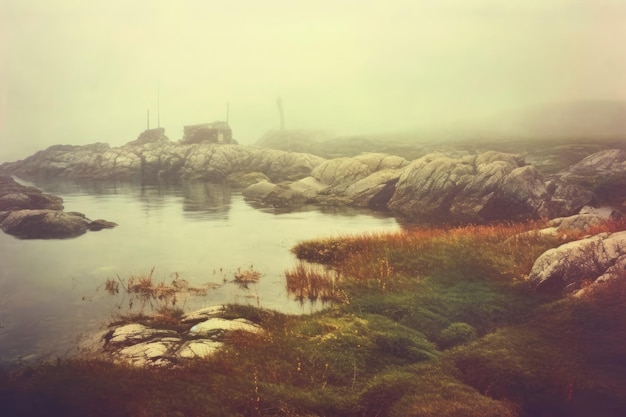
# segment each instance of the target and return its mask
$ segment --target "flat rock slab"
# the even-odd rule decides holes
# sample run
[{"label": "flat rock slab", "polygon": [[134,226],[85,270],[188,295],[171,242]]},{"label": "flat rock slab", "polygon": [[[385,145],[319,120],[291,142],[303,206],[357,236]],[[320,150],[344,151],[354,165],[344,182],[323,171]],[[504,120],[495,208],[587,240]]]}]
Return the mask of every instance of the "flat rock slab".
[{"label": "flat rock slab", "polygon": [[163,330],[151,328],[137,323],[132,323],[116,328],[113,332],[108,342],[110,344],[130,344],[148,340],[157,337],[161,338],[171,336],[176,336],[176,332],[168,330]]},{"label": "flat rock slab", "polygon": [[187,342],[179,349],[177,354],[180,358],[189,359],[204,358],[208,357],[212,355],[225,344],[221,342],[211,340],[203,339],[201,340],[195,340]]},{"label": "flat rock slab", "polygon": [[225,307],[221,305],[216,306],[212,306],[201,309],[184,315],[181,320],[184,324],[185,323],[204,320],[221,315],[225,311]]},{"label": "flat rock slab", "polygon": [[262,331],[260,327],[249,321],[244,319],[229,320],[221,318],[215,317],[195,325],[190,329],[189,333],[193,335],[208,335],[217,334],[229,331],[244,331],[252,333],[258,333]]}]

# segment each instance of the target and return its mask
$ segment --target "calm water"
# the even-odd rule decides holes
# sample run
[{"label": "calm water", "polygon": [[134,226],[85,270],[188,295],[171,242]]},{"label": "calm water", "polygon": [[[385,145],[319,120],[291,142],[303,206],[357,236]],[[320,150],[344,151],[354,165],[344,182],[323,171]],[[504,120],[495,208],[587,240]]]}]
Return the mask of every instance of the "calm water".
[{"label": "calm water", "polygon": [[[120,224],[116,229],[88,233],[75,239],[57,240],[20,240],[0,232],[0,363],[41,357],[47,353],[62,354],[71,351],[80,336],[97,330],[120,308],[127,309],[127,300],[106,294],[103,283],[110,278],[147,274],[154,267],[154,278],[168,283],[176,273],[196,286],[212,283],[221,285],[201,298],[187,298],[185,310],[223,303],[246,303],[294,314],[306,313],[319,309],[320,305],[302,304],[286,293],[284,271],[295,264],[295,258],[288,250],[297,242],[309,238],[342,234],[398,230],[401,226],[392,218],[366,211],[347,209],[327,210],[311,209],[279,214],[250,206],[241,195],[225,186],[193,183],[176,186],[145,186],[117,184],[38,183],[39,187],[64,198],[66,211],[81,211],[92,219],[103,218]],[[260,281],[244,289],[231,282],[237,269],[250,267],[261,273]]]}]

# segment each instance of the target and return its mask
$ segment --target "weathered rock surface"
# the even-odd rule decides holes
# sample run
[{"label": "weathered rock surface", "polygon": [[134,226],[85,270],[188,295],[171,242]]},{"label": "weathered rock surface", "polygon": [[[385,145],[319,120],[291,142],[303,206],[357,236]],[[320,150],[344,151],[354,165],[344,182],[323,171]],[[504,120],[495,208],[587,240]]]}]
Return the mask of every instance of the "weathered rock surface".
[{"label": "weathered rock surface", "polygon": [[11,176],[5,175],[0,175],[0,211],[12,211],[26,209],[38,209],[59,210],[63,210],[63,200],[59,197],[44,193],[35,187],[22,185],[16,182]]},{"label": "weathered rock surface", "polygon": [[105,228],[116,227],[115,223],[100,219],[92,221],[82,213],[62,211],[63,207],[63,200],[59,197],[45,194],[36,188],[19,184],[12,177],[0,175],[0,227],[4,232],[23,239],[42,238],[69,238],[79,236],[90,230],[96,231]]},{"label": "weathered rock surface", "polygon": [[570,294],[580,290],[585,284],[594,282],[600,278],[617,277],[626,278],[626,271],[619,266],[625,263],[626,249],[626,231],[609,234],[604,233],[584,239],[570,242],[549,250],[542,254],[535,262],[528,278],[531,285],[541,292]]},{"label": "weathered rock surface", "polygon": [[609,149],[592,154],[581,161],[573,165],[566,170],[558,174],[559,180],[565,184],[586,189],[593,195],[593,201],[597,204],[623,204],[626,200],[626,151],[621,149]]},{"label": "weathered rock surface", "polygon": [[312,172],[310,176],[287,185],[273,186],[266,183],[254,184],[244,191],[244,196],[274,207],[291,207],[309,203],[326,204],[342,204],[386,210],[386,204],[394,190],[394,186],[404,168],[409,162],[399,157],[376,153],[369,153],[350,158],[340,158],[326,161],[317,166]]},{"label": "weathered rock surface", "polygon": [[323,162],[323,158],[308,154],[303,154],[230,144],[215,144],[209,143],[183,144],[171,142],[160,131],[149,134],[145,133],[136,140],[121,147],[112,148],[107,144],[99,143],[82,146],[72,146],[58,145],[39,152],[24,160],[0,165],[0,172],[12,174],[24,178],[37,178],[48,177],[97,180],[108,179],[141,179],[146,181],[159,179],[199,179],[215,181],[223,180],[233,173],[261,173],[275,182],[287,180],[293,181],[309,175],[313,168]]},{"label": "weathered rock surface", "polygon": [[177,326],[177,330],[156,328],[138,323],[133,323],[115,326],[99,336],[96,341],[91,341],[85,348],[90,355],[102,355],[106,359],[130,364],[137,367],[154,366],[173,366],[181,360],[205,358],[212,355],[224,346],[223,337],[230,332],[237,331],[258,334],[264,332],[261,327],[245,319],[228,319],[224,317],[226,309],[223,305],[209,307],[186,314],[181,318],[181,326]]},{"label": "weathered rock surface", "polygon": [[[585,205],[611,204],[620,205],[626,201],[626,151],[617,149],[605,150],[589,156],[566,170],[545,178],[533,165],[527,165],[519,155],[492,151],[475,154],[464,152],[431,153],[411,162],[400,157],[379,153],[369,153],[327,160],[313,155],[246,146],[207,143],[185,144],[169,141],[161,128],[142,133],[137,140],[116,148],[100,143],[83,146],[54,146],[21,161],[0,165],[0,172],[6,172],[27,178],[47,176],[83,179],[140,179],[149,181],[159,179],[195,179],[214,182],[225,181],[236,187],[247,187],[244,196],[260,204],[281,209],[288,209],[306,204],[349,205],[389,211],[401,217],[420,222],[477,223],[502,220],[519,220],[543,217],[564,217],[576,213]],[[21,196],[6,197],[5,204],[18,204]]]},{"label": "weathered rock surface", "polygon": [[389,207],[403,216],[420,218],[430,221],[456,221],[479,222],[508,219],[519,219],[549,216],[546,205],[550,195],[539,172],[532,166],[525,165],[515,155],[505,154],[490,151],[476,156],[469,156],[453,159],[441,154],[431,154],[412,162],[403,172],[398,181],[395,192],[389,203]]},{"label": "weathered rock surface", "polygon": [[190,334],[195,335],[207,336],[216,335],[220,335],[226,332],[236,330],[254,333],[262,331],[260,327],[247,320],[243,319],[228,320],[218,317],[214,317],[193,326],[189,331]]}]

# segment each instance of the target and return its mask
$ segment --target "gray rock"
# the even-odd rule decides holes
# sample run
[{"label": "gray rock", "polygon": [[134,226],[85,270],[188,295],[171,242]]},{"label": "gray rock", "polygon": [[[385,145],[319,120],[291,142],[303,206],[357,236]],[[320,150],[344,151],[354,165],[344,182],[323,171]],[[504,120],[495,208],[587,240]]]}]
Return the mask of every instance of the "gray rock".
[{"label": "gray rock", "polygon": [[385,210],[389,201],[395,191],[395,186],[401,175],[402,169],[384,169],[375,172],[368,176],[353,183],[346,188],[343,194],[345,195],[352,205],[363,207],[367,207],[377,210]]},{"label": "gray rock", "polygon": [[626,202],[626,150],[618,149],[610,149],[595,153],[591,155],[557,175],[559,181],[569,185],[579,187],[588,191],[592,192],[593,200],[596,204],[614,204],[621,205]]},{"label": "gray rock", "polygon": [[258,202],[265,206],[269,206],[280,209],[284,209],[297,207],[307,203],[308,199],[305,195],[293,189],[286,185],[278,185],[270,183],[266,181],[262,181],[250,186],[243,191],[243,194],[246,199]]},{"label": "gray rock", "polygon": [[118,361],[127,362],[136,367],[157,366],[169,366],[171,362],[168,357],[177,346],[180,340],[167,339],[162,339],[157,341],[143,342],[127,346],[119,350],[116,354]]},{"label": "gray rock", "polygon": [[231,331],[241,331],[253,333],[258,333],[262,332],[262,328],[247,320],[243,319],[228,320],[222,318],[214,317],[193,326],[189,331],[190,334],[195,335],[210,336],[208,335],[220,334]]},{"label": "gray rock", "polygon": [[108,340],[108,345],[127,345],[134,344],[156,338],[172,337],[176,336],[176,332],[167,330],[156,329],[137,323],[131,323],[115,328],[112,332]]},{"label": "gray rock", "polygon": [[57,238],[68,238],[80,236],[87,231],[89,222],[82,216],[72,213],[66,213],[62,211],[54,210],[19,210],[12,212],[1,221],[0,226],[5,233],[13,235],[20,238],[27,239],[40,238],[44,239]]},{"label": "gray rock", "polygon": [[178,357],[186,359],[191,359],[204,358],[209,357],[224,346],[224,343],[216,341],[210,340],[203,339],[199,340],[192,340],[187,342],[181,346],[177,353]]},{"label": "gray rock", "polygon": [[117,223],[101,219],[98,219],[91,221],[87,224],[87,228],[92,231],[98,231],[107,228],[113,228],[117,226],[118,226]]},{"label": "gray rock", "polygon": [[550,293],[572,293],[580,289],[585,281],[592,282],[607,273],[617,262],[622,256],[626,255],[626,231],[611,234],[605,233],[584,239],[567,243],[558,247],[544,252],[535,262],[528,278],[531,285],[539,291]]},{"label": "gray rock", "polygon": [[203,321],[213,317],[217,317],[221,315],[225,312],[225,307],[222,305],[208,307],[185,314],[180,320],[184,323],[195,322],[199,321]]},{"label": "gray rock", "polygon": [[234,172],[227,175],[226,182],[233,187],[238,188],[244,188],[262,181],[269,181],[269,177],[264,174],[260,172],[251,172],[240,171]]},{"label": "gray rock", "polygon": [[360,161],[355,158],[339,158],[330,160],[324,162],[318,166],[311,172],[311,176],[332,189],[334,193],[339,193],[345,190],[351,184],[359,180],[368,176],[373,170],[367,164]]},{"label": "gray rock", "polygon": [[315,202],[318,196],[319,195],[327,190],[328,186],[322,183],[314,177],[309,176],[298,181],[293,182],[289,186],[292,190],[301,194],[310,202]]},{"label": "gray rock", "polygon": [[44,193],[40,190],[34,187],[21,185],[8,175],[0,175],[0,211],[12,211],[26,209],[38,209],[63,210],[63,199],[59,197]]},{"label": "gray rock", "polygon": [[426,221],[479,222],[510,219],[536,218],[548,213],[545,206],[549,195],[539,172],[533,166],[521,166],[518,156],[494,152],[487,152],[477,156],[465,156],[453,159],[441,154],[429,154],[409,164],[403,171],[396,186],[396,190],[389,203],[389,208],[401,215],[422,219]]},{"label": "gray rock", "polygon": [[313,155],[229,144],[198,143],[194,144],[174,143],[163,137],[154,141],[151,137],[143,138],[118,148],[111,148],[105,144],[97,144],[81,146],[54,146],[29,157],[24,160],[0,165],[0,171],[26,178],[37,178],[48,177],[98,180],[96,179],[156,180],[160,178],[171,179],[199,179],[211,181],[221,181],[234,173],[261,173],[275,182],[288,180],[292,181],[308,176],[315,167],[325,160]]},{"label": "gray rock", "polygon": [[584,232],[589,230],[592,226],[597,226],[611,219],[617,219],[622,217],[621,213],[608,207],[596,208],[586,206],[581,209],[580,213],[572,216],[554,218],[549,222],[549,226],[560,232],[576,231],[580,231]]}]

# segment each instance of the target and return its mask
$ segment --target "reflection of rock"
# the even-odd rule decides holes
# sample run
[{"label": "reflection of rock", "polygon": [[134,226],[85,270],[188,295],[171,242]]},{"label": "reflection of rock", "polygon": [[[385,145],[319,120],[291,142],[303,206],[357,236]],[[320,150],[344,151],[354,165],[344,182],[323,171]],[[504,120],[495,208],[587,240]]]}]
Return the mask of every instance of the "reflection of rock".
[{"label": "reflection of rock", "polygon": [[135,323],[120,325],[112,328],[102,336],[100,344],[91,343],[85,346],[89,354],[96,355],[98,350],[108,359],[141,367],[148,366],[171,366],[179,361],[184,360],[209,357],[224,346],[223,336],[234,331],[257,334],[263,331],[261,327],[245,319],[227,319],[223,317],[226,310],[224,306],[212,306],[184,315],[179,326],[174,330],[155,328],[143,324]]},{"label": "reflection of rock", "polygon": [[182,182],[182,186],[184,197],[183,208],[185,212],[196,213],[200,213],[209,212],[213,214],[219,213],[221,215],[225,216],[229,209],[229,205],[231,200],[231,191],[229,186],[225,184],[221,184],[209,183],[201,181]]},{"label": "reflection of rock", "polygon": [[61,198],[43,193],[34,187],[23,186],[8,176],[0,176],[0,228],[6,233],[25,239],[38,238],[66,238],[75,237],[83,234],[88,230],[98,230],[115,227],[115,223],[100,219],[92,221],[86,218],[85,214],[73,212],[64,212]]}]

